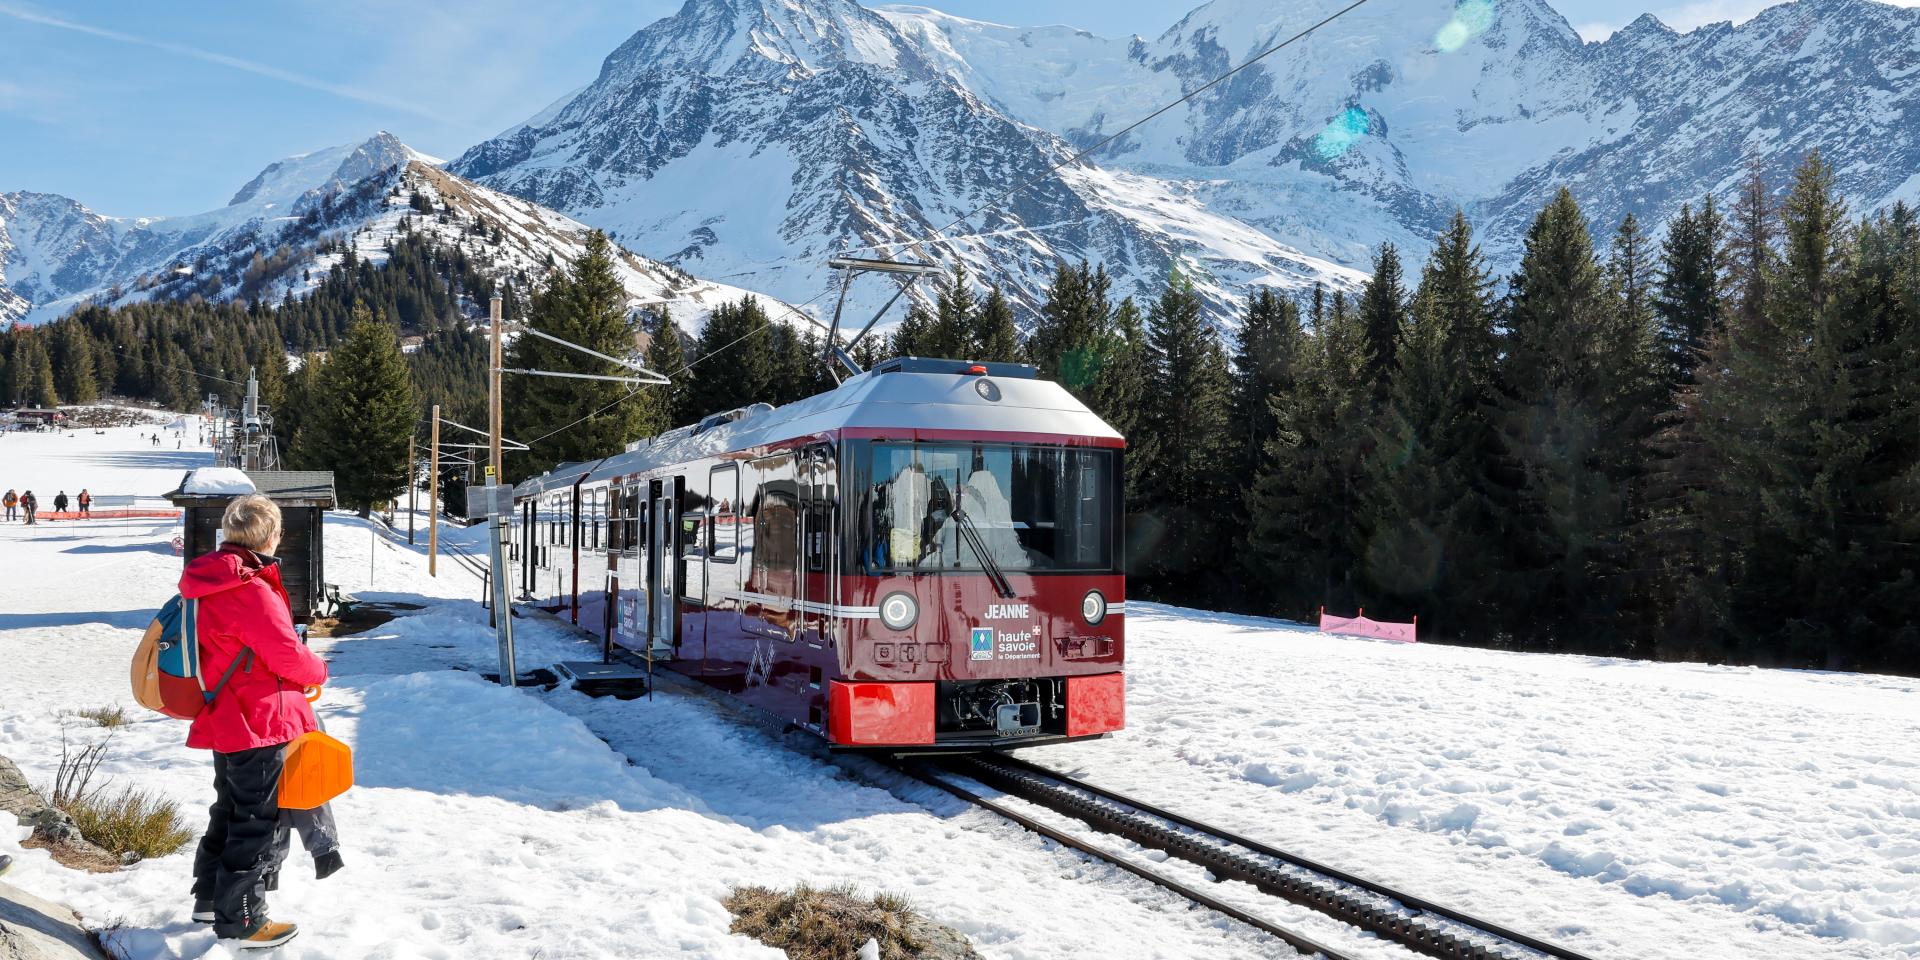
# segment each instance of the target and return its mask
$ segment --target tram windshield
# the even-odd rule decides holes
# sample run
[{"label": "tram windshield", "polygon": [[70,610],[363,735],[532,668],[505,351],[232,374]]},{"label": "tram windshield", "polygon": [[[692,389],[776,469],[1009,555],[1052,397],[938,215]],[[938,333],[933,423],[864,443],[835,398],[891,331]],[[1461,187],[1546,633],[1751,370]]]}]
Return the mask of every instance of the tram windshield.
[{"label": "tram windshield", "polygon": [[1113,546],[1117,505],[1114,451],[1105,449],[1015,445],[874,442],[854,462],[864,475],[856,485],[861,500],[851,529],[859,565],[871,572],[927,572],[999,570],[1008,572],[1103,571],[1114,569]]}]

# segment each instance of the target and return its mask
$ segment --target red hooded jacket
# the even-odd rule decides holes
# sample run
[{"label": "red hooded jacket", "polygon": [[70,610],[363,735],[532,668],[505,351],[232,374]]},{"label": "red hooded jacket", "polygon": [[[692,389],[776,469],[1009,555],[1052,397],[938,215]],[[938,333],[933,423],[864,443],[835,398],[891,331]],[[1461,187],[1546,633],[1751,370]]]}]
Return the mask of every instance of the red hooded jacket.
[{"label": "red hooded jacket", "polygon": [[236,670],[214,701],[193,720],[186,746],[226,753],[286,743],[318,727],[303,690],[306,686],[324,684],[328,678],[327,664],[301,642],[294,629],[277,561],[229,543],[188,563],[180,580],[179,591],[182,597],[200,600],[198,626],[202,650],[201,669],[208,685],[215,684],[244,649],[253,649],[253,659]]}]

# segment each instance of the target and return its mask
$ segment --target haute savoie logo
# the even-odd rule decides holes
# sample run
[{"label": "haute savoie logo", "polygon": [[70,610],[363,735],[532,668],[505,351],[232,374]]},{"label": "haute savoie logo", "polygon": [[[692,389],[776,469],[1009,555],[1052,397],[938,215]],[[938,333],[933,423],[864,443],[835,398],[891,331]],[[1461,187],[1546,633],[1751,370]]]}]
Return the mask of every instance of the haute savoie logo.
[{"label": "haute savoie logo", "polygon": [[992,660],[994,655],[994,630],[990,627],[976,627],[971,629],[970,656],[973,661]]}]

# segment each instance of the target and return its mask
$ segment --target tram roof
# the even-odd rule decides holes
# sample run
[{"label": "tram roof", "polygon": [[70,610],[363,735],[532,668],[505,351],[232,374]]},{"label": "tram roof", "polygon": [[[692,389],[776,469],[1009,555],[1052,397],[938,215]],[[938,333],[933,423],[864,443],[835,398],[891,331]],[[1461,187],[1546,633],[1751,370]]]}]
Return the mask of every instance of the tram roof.
[{"label": "tram roof", "polygon": [[[985,375],[970,372],[972,362],[906,358],[913,362],[889,362],[850,378],[833,390],[776,408],[749,409],[745,416],[706,427],[684,427],[630,444],[628,449],[602,460],[562,464],[515,487],[515,495],[522,497],[571,486],[585,476],[625,475],[846,429],[929,430],[1081,437],[1124,442],[1122,436],[1057,382],[1034,378],[1031,369],[992,363]],[[988,379],[998,388],[999,400],[990,400],[975,384]]]}]

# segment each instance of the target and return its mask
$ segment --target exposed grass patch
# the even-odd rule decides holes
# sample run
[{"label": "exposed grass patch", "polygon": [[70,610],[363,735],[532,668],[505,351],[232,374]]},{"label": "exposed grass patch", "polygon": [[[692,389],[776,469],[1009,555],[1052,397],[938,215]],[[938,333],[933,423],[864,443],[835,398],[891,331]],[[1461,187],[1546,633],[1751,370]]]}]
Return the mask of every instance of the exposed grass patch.
[{"label": "exposed grass patch", "polygon": [[108,729],[117,729],[127,724],[128,720],[124,708],[117,705],[75,710],[72,715],[91,721],[97,726]]},{"label": "exposed grass patch", "polygon": [[84,839],[118,858],[144,859],[169,854],[182,848],[194,835],[182,824],[177,803],[151,791],[125,786],[117,794],[108,792],[104,781],[96,785],[95,778],[113,736],[110,732],[107,737],[72,751],[63,733],[61,758],[47,802],[70,817]]},{"label": "exposed grass patch", "polygon": [[910,904],[900,896],[882,893],[864,899],[851,884],[821,889],[802,884],[786,892],[757,886],[737,887],[723,903],[735,917],[729,932],[750,936],[767,945],[784,950],[789,960],[849,960],[871,939],[878,943],[882,960],[913,960],[928,946],[909,928],[916,917]]},{"label": "exposed grass patch", "polygon": [[142,859],[168,855],[184,847],[194,836],[181,821],[178,804],[153,792],[126,786],[117,795],[99,791],[56,807],[69,815],[85,838],[110,853],[123,858],[130,854]]}]

